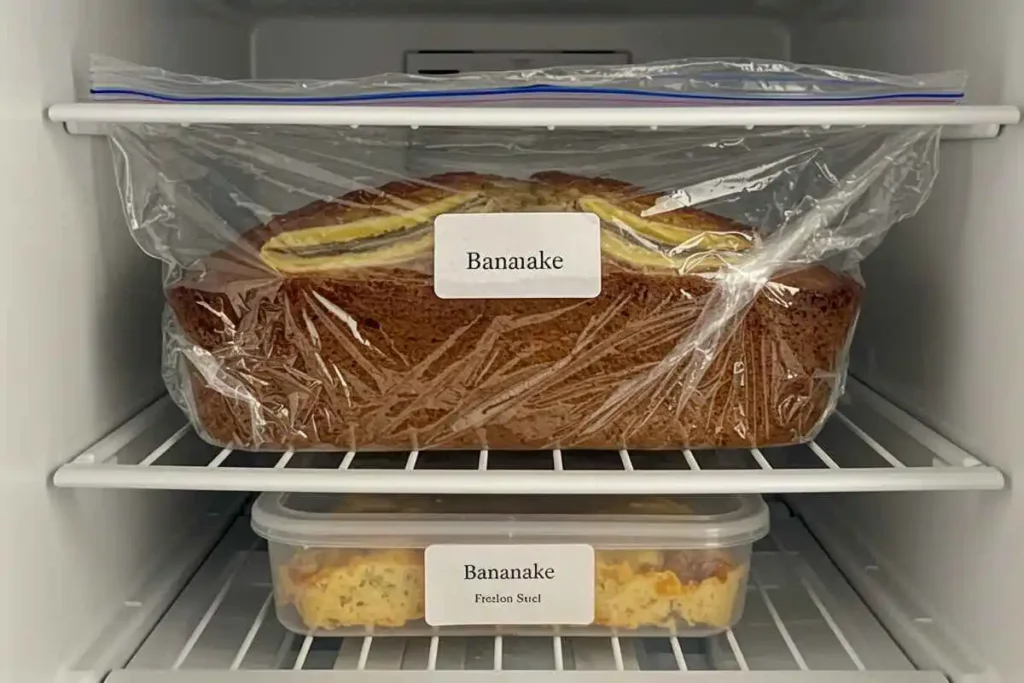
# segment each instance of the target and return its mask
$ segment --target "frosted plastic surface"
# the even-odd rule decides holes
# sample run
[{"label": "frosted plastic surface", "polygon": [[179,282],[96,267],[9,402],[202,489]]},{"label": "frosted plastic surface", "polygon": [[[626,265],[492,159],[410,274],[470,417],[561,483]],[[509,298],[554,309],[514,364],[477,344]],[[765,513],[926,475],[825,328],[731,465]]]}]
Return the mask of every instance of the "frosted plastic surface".
[{"label": "frosted plastic surface", "polygon": [[476,496],[382,495],[290,494],[264,493],[253,507],[252,527],[264,538],[298,546],[345,547],[392,547],[400,537],[402,543],[421,548],[434,543],[497,543],[513,540],[520,542],[590,543],[623,548],[665,547],[695,549],[723,548],[751,543],[767,535],[769,520],[767,508],[759,496],[630,497],[626,496]]}]

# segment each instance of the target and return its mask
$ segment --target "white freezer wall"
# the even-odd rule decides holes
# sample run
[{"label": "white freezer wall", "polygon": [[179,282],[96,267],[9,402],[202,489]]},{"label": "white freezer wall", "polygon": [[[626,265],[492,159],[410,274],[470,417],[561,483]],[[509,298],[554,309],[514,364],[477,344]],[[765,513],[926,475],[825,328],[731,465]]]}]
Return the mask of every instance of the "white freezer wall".
[{"label": "white freezer wall", "polygon": [[180,69],[240,76],[248,71],[247,29],[236,19],[228,23],[190,11],[191,0],[0,0],[0,68],[3,159],[0,163],[0,204],[3,208],[4,280],[0,296],[4,314],[0,470],[0,536],[4,544],[0,573],[0,681],[51,682],[59,669],[71,663],[123,600],[209,499],[195,494],[53,490],[47,482],[51,471],[162,393],[159,360],[160,269],[157,263],[143,256],[128,235],[118,202],[105,140],[75,137],[43,119],[45,105],[75,99],[74,67],[82,78],[85,57],[91,50]]},{"label": "white freezer wall", "polygon": [[317,16],[260,20],[254,31],[252,46],[254,74],[260,78],[344,78],[403,71],[405,54],[413,50],[447,51],[466,50],[495,51],[571,51],[610,50],[627,52],[635,63],[685,57],[786,57],[789,49],[789,29],[783,22],[765,17],[740,17],[688,16],[678,9],[674,15],[648,16],[635,14],[610,17],[550,15],[531,16],[441,15],[371,17]]},{"label": "white freezer wall", "polygon": [[[799,59],[907,71],[966,66],[971,72],[977,101],[1022,103],[1024,9],[1017,0],[907,0],[861,6],[859,19],[840,19],[791,34],[773,19],[656,18],[499,19],[496,34],[479,30],[480,20],[275,19],[262,22],[251,36],[243,21],[190,11],[200,0],[0,0],[5,38],[0,47],[6,146],[0,190],[5,211],[4,372],[0,490],[7,501],[0,527],[9,558],[0,564],[0,680],[49,681],[145,573],[204,500],[195,494],[49,490],[47,473],[159,394],[159,268],[140,254],[124,230],[104,141],[66,136],[57,126],[43,123],[44,105],[74,99],[73,69],[90,50],[182,70],[229,76],[246,75],[251,64],[258,76],[345,76],[400,69],[403,49],[625,49],[635,61],[693,55],[789,56]],[[1022,330],[995,297],[1020,291],[1024,234],[1013,224],[1024,133],[1012,128],[998,141],[945,144],[943,178],[922,217],[897,229],[867,265],[868,303],[854,357],[859,376],[986,460],[1012,473],[1023,468],[1015,454],[1017,407],[1022,405]],[[868,544],[902,575],[928,606],[972,635],[980,657],[1009,680],[1024,665],[1019,650],[1024,604],[1010,582],[1024,555],[1024,502],[1010,493],[828,496],[823,509],[856,522]]]},{"label": "white freezer wall", "polygon": [[[1011,479],[1024,480],[1024,452],[1021,427],[1024,396],[1024,322],[1018,293],[1024,291],[1024,129],[1009,126],[998,140],[943,144],[940,177],[929,202],[916,218],[896,227],[863,268],[868,292],[853,351],[853,374],[985,461],[1004,470]],[[819,498],[805,508],[808,515],[827,511],[829,517],[849,526],[888,568],[900,576],[925,608],[944,623],[957,625],[963,641],[1006,682],[1020,680],[1024,665],[1024,593],[1013,587],[1024,560],[1024,496],[1011,490],[998,493],[884,494],[848,495]],[[908,0],[861,6],[860,17],[801,27],[793,41],[794,59],[906,72],[968,68],[971,98],[978,102],[1024,104],[1024,4],[1017,0],[993,0],[967,3],[960,0]]]}]

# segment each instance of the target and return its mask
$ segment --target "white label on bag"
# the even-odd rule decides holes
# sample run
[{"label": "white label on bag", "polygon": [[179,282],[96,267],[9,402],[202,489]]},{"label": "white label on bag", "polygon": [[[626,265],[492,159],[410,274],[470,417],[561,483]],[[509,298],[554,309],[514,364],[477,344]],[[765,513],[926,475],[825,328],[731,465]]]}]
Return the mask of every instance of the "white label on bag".
[{"label": "white label on bag", "polygon": [[593,298],[601,293],[601,260],[600,219],[593,213],[513,213],[463,214],[438,215],[434,224],[434,292],[442,299],[533,298]]},{"label": "white label on bag", "polygon": [[478,625],[590,625],[594,619],[594,551],[592,546],[579,544],[555,545],[446,545],[427,546],[425,553],[425,621],[433,626]]}]

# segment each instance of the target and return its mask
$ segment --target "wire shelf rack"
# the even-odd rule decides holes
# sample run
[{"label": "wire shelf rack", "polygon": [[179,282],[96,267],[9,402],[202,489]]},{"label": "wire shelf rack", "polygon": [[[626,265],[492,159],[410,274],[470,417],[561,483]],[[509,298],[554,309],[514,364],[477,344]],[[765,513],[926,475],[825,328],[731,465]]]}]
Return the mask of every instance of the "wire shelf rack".
[{"label": "wire shelf rack", "polygon": [[226,683],[304,681],[334,681],[343,669],[348,680],[419,681],[481,680],[524,681],[542,675],[561,680],[618,681],[672,677],[692,683],[939,683],[947,680],[940,672],[918,670],[904,655],[799,520],[780,507],[773,509],[773,534],[756,546],[745,615],[733,629],[713,638],[639,637],[614,632],[592,637],[518,636],[512,630],[488,637],[376,637],[320,638],[287,632],[274,618],[272,589],[265,549],[250,532],[247,520],[239,520],[208,557],[128,660],[104,679],[108,683],[185,683]]},{"label": "wire shelf rack", "polygon": [[205,444],[169,399],[163,398],[54,473],[54,484],[60,487],[205,490],[405,493],[676,494],[939,490],[993,490],[1006,486],[1002,472],[980,461],[852,379],[839,410],[815,440],[805,445],[781,448],[719,451],[534,451],[530,452],[472,451],[417,451],[390,453],[353,451],[296,453],[244,452]]},{"label": "wire shelf rack", "polygon": [[1020,110],[1013,105],[966,105],[904,104],[899,105],[737,106],[565,107],[373,106],[298,104],[223,104],[112,102],[98,101],[53,104],[47,111],[51,121],[63,123],[70,134],[103,134],[103,125],[125,123],[278,125],[437,127],[602,128],[612,127],[635,128],[734,126],[753,128],[760,126],[857,126],[934,125],[951,127],[943,137],[957,139],[987,138],[997,136],[1002,126],[1020,122]]}]

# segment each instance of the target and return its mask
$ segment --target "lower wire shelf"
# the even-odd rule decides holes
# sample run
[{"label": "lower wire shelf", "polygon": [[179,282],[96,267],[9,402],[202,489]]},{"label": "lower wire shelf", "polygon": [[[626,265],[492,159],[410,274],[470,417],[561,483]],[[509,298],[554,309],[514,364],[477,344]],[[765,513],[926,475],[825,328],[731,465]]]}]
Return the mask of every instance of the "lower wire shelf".
[{"label": "lower wire shelf", "polygon": [[[102,680],[111,683],[269,683],[359,680],[396,682],[469,680],[526,681],[542,675],[559,681],[590,680],[674,679],[697,683],[944,683],[947,679],[941,672],[919,670],[910,662],[803,525],[782,508],[773,510],[773,533],[756,546],[745,615],[735,628],[719,636],[703,639],[635,637],[613,631],[601,637],[517,636],[512,632],[490,637],[374,637],[320,638],[299,636],[285,630],[275,619],[266,551],[243,518],[237,521],[170,604],[134,653]],[[123,624],[120,639],[134,627]]]}]

